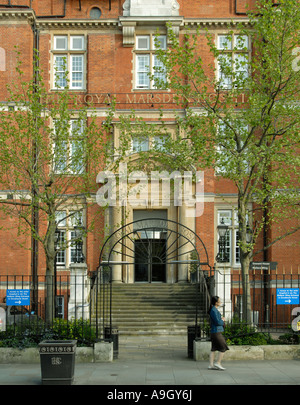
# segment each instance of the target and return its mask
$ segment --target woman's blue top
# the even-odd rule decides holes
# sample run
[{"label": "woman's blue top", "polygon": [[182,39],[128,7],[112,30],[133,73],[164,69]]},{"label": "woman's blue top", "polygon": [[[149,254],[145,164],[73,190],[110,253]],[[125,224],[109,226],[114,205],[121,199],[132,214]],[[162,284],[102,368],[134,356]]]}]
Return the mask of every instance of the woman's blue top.
[{"label": "woman's blue top", "polygon": [[213,306],[210,312],[210,321],[211,333],[216,333],[225,331],[224,330],[224,322],[221,318],[221,314],[220,313],[215,306]]}]

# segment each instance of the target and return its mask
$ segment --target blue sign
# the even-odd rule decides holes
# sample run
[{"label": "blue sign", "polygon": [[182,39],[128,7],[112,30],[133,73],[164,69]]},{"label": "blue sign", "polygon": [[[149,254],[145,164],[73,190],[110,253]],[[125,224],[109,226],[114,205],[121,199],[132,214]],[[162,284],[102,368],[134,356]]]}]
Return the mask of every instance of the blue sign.
[{"label": "blue sign", "polygon": [[30,289],[8,289],[6,292],[6,305],[9,306],[15,305],[19,306],[23,306],[30,305]]},{"label": "blue sign", "polygon": [[276,295],[276,301],[277,305],[292,305],[299,304],[299,288],[277,288]]}]

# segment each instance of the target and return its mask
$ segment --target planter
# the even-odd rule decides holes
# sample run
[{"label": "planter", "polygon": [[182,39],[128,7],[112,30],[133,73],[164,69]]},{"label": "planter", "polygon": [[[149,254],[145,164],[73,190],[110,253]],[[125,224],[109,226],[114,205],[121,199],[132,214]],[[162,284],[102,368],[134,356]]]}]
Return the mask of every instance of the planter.
[{"label": "planter", "polygon": [[[224,360],[241,360],[245,361],[252,360],[285,360],[300,359],[300,345],[261,345],[257,346],[243,345],[229,345],[229,351],[225,352]],[[194,340],[194,360],[199,361],[208,361],[211,347],[211,342],[207,341],[200,341]]]},{"label": "planter", "polygon": [[22,349],[6,347],[0,347],[0,364],[39,364],[40,362],[40,357],[38,349],[34,347],[35,348],[28,348]]},{"label": "planter", "polygon": [[75,354],[77,342],[76,340],[62,340],[58,341],[52,340],[46,340],[39,344],[40,361],[41,365],[42,385],[70,385],[73,383],[75,362]]},{"label": "planter", "polygon": [[[94,347],[76,347],[75,359],[76,363],[110,362],[114,361],[113,360],[113,342],[106,342],[102,341],[94,344]],[[41,362],[40,357],[40,350],[38,347],[21,349],[15,348],[4,347],[0,347],[0,364],[38,364]]]}]

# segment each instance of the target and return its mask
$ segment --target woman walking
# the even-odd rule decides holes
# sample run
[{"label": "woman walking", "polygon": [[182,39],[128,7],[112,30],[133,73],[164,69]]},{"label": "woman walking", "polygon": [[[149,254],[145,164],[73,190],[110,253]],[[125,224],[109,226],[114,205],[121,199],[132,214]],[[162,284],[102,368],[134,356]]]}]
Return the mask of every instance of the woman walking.
[{"label": "woman walking", "polygon": [[[211,337],[211,349],[209,361],[209,369],[213,369],[226,370],[221,364],[225,351],[229,350],[224,337],[222,333],[224,330],[224,323],[225,319],[221,315],[217,308],[222,304],[218,296],[213,296],[211,302],[211,306],[209,312],[210,317]],[[219,355],[217,362],[214,363],[215,357],[215,352],[218,351]]]}]

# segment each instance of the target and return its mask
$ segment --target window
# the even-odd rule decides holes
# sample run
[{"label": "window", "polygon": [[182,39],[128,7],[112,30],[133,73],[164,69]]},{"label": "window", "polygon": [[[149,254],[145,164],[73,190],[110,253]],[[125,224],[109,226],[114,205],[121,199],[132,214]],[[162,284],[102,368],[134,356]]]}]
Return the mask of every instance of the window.
[{"label": "window", "polygon": [[244,84],[249,75],[249,38],[245,35],[233,34],[235,35],[218,35],[217,42],[217,47],[221,52],[218,58],[217,74],[217,78],[221,87],[225,89],[229,89],[233,87],[244,87]]},{"label": "window", "polygon": [[228,226],[228,230],[226,234],[224,239],[222,248],[220,247],[220,243],[218,243],[218,251],[220,262],[224,262],[229,263],[234,266],[240,264],[240,251],[239,246],[238,223],[237,212],[233,210],[218,210],[217,217],[218,225],[224,224]]},{"label": "window", "polygon": [[154,80],[159,80],[161,84],[166,81],[166,76],[163,64],[159,61],[157,56],[155,53],[157,49],[166,49],[166,36],[160,36],[156,37],[153,35],[141,35],[136,37],[136,47],[135,51],[136,55],[136,74],[135,87],[138,89],[153,89],[157,88]]},{"label": "window", "polygon": [[154,136],[152,139],[152,148],[157,151],[160,152],[167,152],[166,144],[167,140],[167,136],[165,135],[161,135],[163,136]]},{"label": "window", "polygon": [[65,211],[57,211],[56,214],[57,231],[56,233],[58,241],[57,240],[56,264],[57,266],[68,267],[70,263],[78,262],[78,258],[83,252],[83,239],[79,245],[75,233],[75,227],[83,227],[83,212],[81,211],[63,210]]},{"label": "window", "polygon": [[165,152],[166,150],[165,144],[167,140],[167,135],[158,135],[151,137],[137,136],[132,138],[132,152],[134,153],[143,152],[151,150],[154,150],[158,152]]},{"label": "window", "polygon": [[82,35],[58,35],[54,36],[53,55],[54,55],[53,62],[53,87],[57,89],[64,88],[69,84],[70,89],[84,89],[84,76],[85,54],[85,37]]},{"label": "window", "polygon": [[100,9],[101,8],[95,7],[93,7],[90,11],[90,18],[94,19],[98,19],[100,18],[102,13]]},{"label": "window", "polygon": [[149,150],[149,138],[138,137],[134,137],[132,140],[132,150],[135,154],[136,153]]},{"label": "window", "polygon": [[84,141],[83,132],[84,126],[83,121],[74,119],[67,123],[59,120],[55,121],[54,126],[55,137],[54,140],[54,172],[58,174],[60,173],[79,174],[83,173],[85,169],[84,146]]}]

